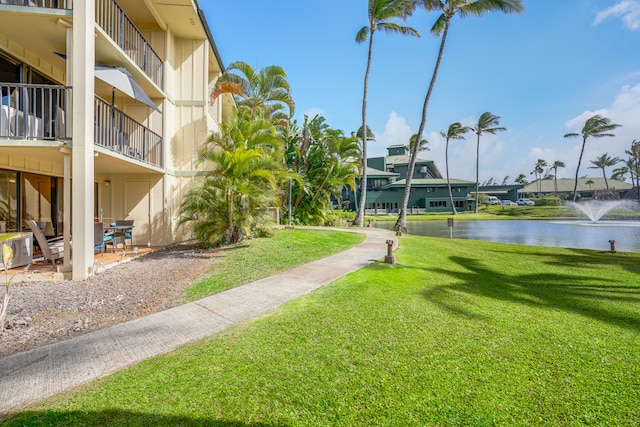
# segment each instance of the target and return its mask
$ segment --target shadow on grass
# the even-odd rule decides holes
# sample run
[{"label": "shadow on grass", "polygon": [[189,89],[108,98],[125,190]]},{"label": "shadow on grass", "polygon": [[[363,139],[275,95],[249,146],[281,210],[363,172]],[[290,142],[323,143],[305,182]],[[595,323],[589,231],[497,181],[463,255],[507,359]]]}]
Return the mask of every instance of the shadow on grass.
[{"label": "shadow on grass", "polygon": [[[90,425],[109,426],[171,426],[194,427],[200,426],[215,427],[271,427],[275,425],[257,422],[249,424],[239,421],[204,418],[193,418],[178,416],[170,416],[119,410],[106,410],[102,411],[30,411],[22,413],[2,423],[3,426],[86,426]],[[285,424],[277,424],[282,427]]]},{"label": "shadow on grass", "polygon": [[[545,273],[503,272],[487,268],[479,260],[455,256],[449,260],[463,267],[467,271],[455,271],[438,268],[429,270],[457,279],[455,284],[439,286],[423,291],[423,296],[444,309],[458,315],[477,319],[479,314],[468,311],[452,302],[457,300],[452,295],[461,293],[529,306],[550,308],[578,314],[595,320],[636,331],[640,331],[640,311],[630,309],[620,309],[619,305],[606,303],[617,302],[632,304],[640,303],[640,286],[619,285],[603,278],[585,275]],[[560,262],[575,266],[575,261],[570,256]],[[535,255],[527,252],[526,257]],[[549,254],[540,254],[547,258]],[[584,259],[580,262],[590,262]]]}]

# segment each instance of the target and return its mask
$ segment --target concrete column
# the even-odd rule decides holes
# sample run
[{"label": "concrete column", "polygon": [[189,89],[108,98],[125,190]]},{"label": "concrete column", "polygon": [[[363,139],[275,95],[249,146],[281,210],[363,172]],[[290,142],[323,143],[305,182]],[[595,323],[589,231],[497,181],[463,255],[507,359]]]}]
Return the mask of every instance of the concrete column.
[{"label": "concrete column", "polygon": [[70,271],[71,267],[71,185],[71,148],[63,147],[60,149],[63,154],[64,169],[63,186],[63,221],[64,227],[63,234],[64,250],[63,267],[64,271]]},{"label": "concrete column", "polygon": [[94,260],[93,239],[94,165],[93,117],[95,46],[95,1],[74,1],[73,6],[73,45],[71,54],[73,91],[72,113],[73,117],[72,132],[72,173],[73,181],[72,192],[73,204],[72,215],[73,255],[72,278],[77,281],[87,278],[91,272]]}]

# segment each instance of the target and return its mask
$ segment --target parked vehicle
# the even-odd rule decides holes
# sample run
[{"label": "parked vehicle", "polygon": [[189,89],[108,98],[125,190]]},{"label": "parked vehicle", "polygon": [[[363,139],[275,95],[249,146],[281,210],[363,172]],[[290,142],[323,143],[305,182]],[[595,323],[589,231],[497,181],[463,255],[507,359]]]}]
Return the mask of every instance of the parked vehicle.
[{"label": "parked vehicle", "polygon": [[507,199],[504,199],[500,201],[500,204],[503,206],[517,206],[517,203]]},{"label": "parked vehicle", "polygon": [[516,203],[520,206],[535,206],[535,202],[529,199],[518,199]]},{"label": "parked vehicle", "polygon": [[499,199],[495,196],[489,196],[489,201],[491,205],[496,205],[500,204],[500,203]]}]

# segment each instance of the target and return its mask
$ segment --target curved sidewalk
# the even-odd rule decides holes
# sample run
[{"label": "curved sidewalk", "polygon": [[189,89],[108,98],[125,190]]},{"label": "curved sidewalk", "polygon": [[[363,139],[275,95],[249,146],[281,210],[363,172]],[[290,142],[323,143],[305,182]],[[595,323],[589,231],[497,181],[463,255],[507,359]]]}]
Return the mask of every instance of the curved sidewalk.
[{"label": "curved sidewalk", "polygon": [[254,317],[318,288],[362,267],[384,258],[387,253],[387,240],[394,239],[394,245],[398,242],[390,231],[376,229],[362,229],[367,238],[355,247],[335,255],[297,267],[275,275],[207,297],[203,299],[125,323],[77,337],[0,359],[0,414],[6,414],[23,406],[111,373],[157,355],[168,352],[188,343],[216,333],[230,326]]}]

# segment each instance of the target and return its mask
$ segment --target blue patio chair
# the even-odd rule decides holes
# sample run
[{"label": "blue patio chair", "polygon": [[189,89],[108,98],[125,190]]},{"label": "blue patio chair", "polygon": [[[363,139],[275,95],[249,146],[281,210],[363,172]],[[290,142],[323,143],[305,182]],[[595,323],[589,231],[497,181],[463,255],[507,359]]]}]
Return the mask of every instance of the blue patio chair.
[{"label": "blue patio chair", "polygon": [[114,237],[114,233],[104,233],[104,225],[100,222],[96,222],[94,225],[94,251],[100,250],[101,254],[103,255],[105,251],[108,244],[111,244],[115,253]]}]

